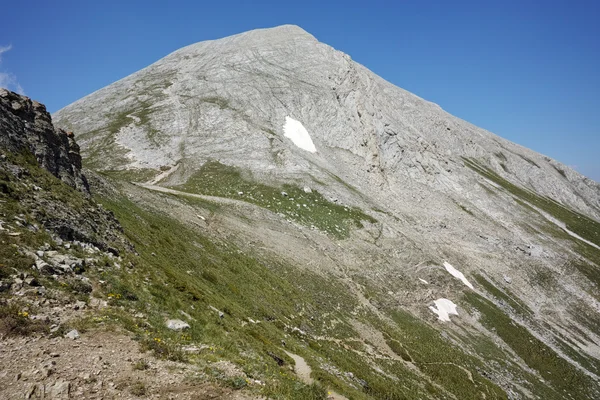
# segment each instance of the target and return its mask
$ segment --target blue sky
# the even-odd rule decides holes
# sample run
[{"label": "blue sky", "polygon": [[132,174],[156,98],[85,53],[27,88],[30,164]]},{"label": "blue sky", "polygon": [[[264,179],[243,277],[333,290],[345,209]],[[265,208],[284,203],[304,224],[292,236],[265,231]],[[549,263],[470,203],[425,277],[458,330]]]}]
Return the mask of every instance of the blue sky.
[{"label": "blue sky", "polygon": [[46,104],[51,112],[148,65],[180,47],[203,40],[219,38],[248,30],[290,23],[299,25],[322,41],[342,51],[391,82],[439,105],[449,112],[499,135],[570,165],[591,178],[600,181],[600,25],[600,1],[443,1],[295,1],[240,1],[218,2],[188,1],[38,1],[6,2],[0,6],[0,86],[23,90],[28,96]]}]

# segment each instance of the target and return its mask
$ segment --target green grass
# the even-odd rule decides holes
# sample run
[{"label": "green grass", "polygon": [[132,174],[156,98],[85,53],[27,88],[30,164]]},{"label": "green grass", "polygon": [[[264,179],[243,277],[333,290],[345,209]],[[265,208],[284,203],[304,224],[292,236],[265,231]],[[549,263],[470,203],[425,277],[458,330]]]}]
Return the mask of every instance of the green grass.
[{"label": "green grass", "polygon": [[[480,322],[489,329],[494,331],[503,341],[511,347],[528,366],[538,371],[545,381],[549,383],[555,392],[546,394],[546,399],[561,399],[565,397],[575,399],[588,399],[595,398],[599,395],[597,385],[586,375],[561,357],[550,348],[534,336],[524,327],[516,323],[493,304],[476,293],[469,292],[464,295],[465,301],[472,307],[478,310],[481,314]],[[539,385],[537,390],[542,390]]]},{"label": "green grass", "polygon": [[[287,359],[280,347],[282,338],[286,337],[287,347],[302,353],[304,336],[291,332],[291,327],[298,327],[315,334],[325,332],[329,319],[344,319],[343,315],[356,306],[356,301],[347,294],[344,287],[330,278],[290,267],[275,260],[262,261],[242,252],[230,243],[220,243],[193,231],[158,211],[142,209],[124,198],[99,200],[119,218],[129,239],[135,246],[140,256],[125,254],[123,264],[131,263],[132,268],[102,272],[97,278],[104,280],[103,293],[109,304],[117,308],[133,309],[145,314],[144,321],[118,314],[111,314],[109,320],[118,320],[135,334],[143,348],[160,357],[195,362],[208,362],[226,359],[237,363],[249,377],[266,382],[263,394],[282,399],[324,398],[322,386],[307,386],[284,372],[267,353],[277,354],[281,359]],[[170,331],[164,327],[165,318],[181,318],[180,309],[194,318],[189,321],[191,328],[183,333]],[[181,355],[181,346],[198,343],[211,345],[199,355]],[[209,306],[222,310],[225,315],[222,319]],[[328,320],[318,317],[329,313]],[[249,318],[260,323],[249,323]]]},{"label": "green grass", "polygon": [[[483,377],[478,371],[485,367],[478,359],[464,352],[458,347],[442,337],[441,333],[405,312],[393,310],[390,313],[395,323],[394,328],[383,328],[387,335],[389,345],[403,358],[410,357],[415,365],[435,382],[460,399],[507,399],[505,392],[489,380]],[[470,375],[464,371],[469,371]]]},{"label": "green grass", "polygon": [[0,339],[16,336],[25,336],[47,334],[50,327],[48,322],[37,320],[31,320],[29,317],[31,313],[29,309],[16,303],[9,303],[3,299],[0,298]]},{"label": "green grass", "polygon": [[340,239],[348,237],[351,228],[362,228],[362,221],[377,222],[374,218],[366,214],[359,209],[333,203],[324,198],[320,193],[314,190],[310,193],[305,193],[303,189],[297,186],[288,184],[278,187],[269,186],[252,180],[243,175],[242,171],[234,167],[224,165],[216,161],[211,161],[206,163],[184,184],[177,189],[193,193],[232,198],[245,201],[263,207],[301,224],[309,227],[313,226],[320,230]]},{"label": "green grass", "polygon": [[120,180],[131,182],[146,182],[152,179],[158,175],[160,171],[154,169],[148,168],[140,168],[138,169],[109,170],[98,171],[103,175],[111,177]]},{"label": "green grass", "polygon": [[531,165],[536,167],[539,168],[541,167],[536,163],[536,162],[529,158],[525,156],[518,154],[518,156],[527,162]]},{"label": "green grass", "polygon": [[231,107],[228,100],[224,98],[218,97],[212,96],[214,97],[207,97],[199,99],[202,102],[213,104],[217,106],[222,110],[231,108]]},{"label": "green grass", "polygon": [[474,274],[475,279],[487,292],[498,300],[502,301],[513,309],[517,313],[525,317],[534,315],[530,308],[519,300],[516,296],[512,295],[508,289],[504,288],[504,291],[501,290],[487,279],[479,274]]},{"label": "green grass", "polygon": [[475,216],[473,212],[463,205],[455,201],[455,203],[461,210],[470,215],[474,217]]},{"label": "green grass", "polygon": [[499,159],[503,161],[507,161],[507,159],[504,153],[502,152],[495,152],[494,155]]},{"label": "green grass", "polygon": [[483,176],[489,179],[502,187],[517,198],[526,201],[543,210],[566,224],[567,228],[585,239],[594,243],[600,246],[600,222],[594,220],[565,206],[554,200],[548,197],[541,196],[530,190],[514,184],[503,178],[487,167],[479,163],[475,160],[465,158],[464,161],[466,166]]}]

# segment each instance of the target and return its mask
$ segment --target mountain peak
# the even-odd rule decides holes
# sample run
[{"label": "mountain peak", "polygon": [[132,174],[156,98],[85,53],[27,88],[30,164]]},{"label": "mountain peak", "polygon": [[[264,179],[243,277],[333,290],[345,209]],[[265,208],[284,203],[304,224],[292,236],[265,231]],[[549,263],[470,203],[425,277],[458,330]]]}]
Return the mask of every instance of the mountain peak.
[{"label": "mountain peak", "polygon": [[[189,46],[55,113],[55,123],[76,133],[87,167],[113,179],[123,194],[122,204],[109,200],[143,257],[122,271],[124,279],[144,302],[154,294],[137,283],[143,276],[168,276],[169,281],[148,285],[164,305],[163,291],[176,299],[174,312],[189,317],[191,338],[204,339],[202,310],[217,311],[234,339],[243,343],[243,354],[259,355],[246,350],[260,317],[260,352],[285,355],[279,345],[283,338],[320,366],[324,382],[335,382],[351,398],[512,398],[577,399],[600,398],[599,377],[600,194],[596,186],[569,167],[480,129],[385,81],[341,52],[319,42],[297,26],[285,25]],[[227,247],[223,263],[199,235],[211,235]],[[246,260],[231,258],[246,251],[275,275],[258,274]],[[181,310],[191,299],[199,307]],[[168,315],[156,307],[156,321]],[[253,377],[267,383],[265,375]]]},{"label": "mountain peak", "polygon": [[[318,42],[316,38],[308,32],[296,25],[287,24],[268,28],[261,28],[248,31],[220,39],[218,41],[227,42],[231,40],[240,41],[248,41],[255,45],[258,44],[267,44],[299,40],[306,40]],[[202,41],[197,44],[203,43]]]}]

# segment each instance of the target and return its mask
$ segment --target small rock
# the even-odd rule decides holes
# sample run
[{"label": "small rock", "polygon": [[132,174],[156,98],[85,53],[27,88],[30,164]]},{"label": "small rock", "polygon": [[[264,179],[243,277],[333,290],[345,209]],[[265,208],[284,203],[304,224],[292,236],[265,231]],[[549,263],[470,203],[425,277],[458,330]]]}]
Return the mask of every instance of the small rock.
[{"label": "small rock", "polygon": [[167,328],[172,330],[179,331],[185,330],[190,328],[189,324],[181,320],[177,319],[171,319],[166,322],[166,324]]},{"label": "small rock", "polygon": [[11,286],[12,286],[10,282],[2,281],[0,281],[0,293],[5,292],[10,290]]},{"label": "small rock", "polygon": [[25,399],[29,399],[33,397],[35,395],[38,390],[38,389],[37,385],[33,384],[32,384],[26,392],[25,395]]},{"label": "small rock", "polygon": [[75,340],[79,338],[80,336],[79,332],[75,329],[70,331],[64,336],[67,338],[69,338]]},{"label": "small rock", "polygon": [[73,309],[76,310],[81,310],[85,308],[86,307],[86,303],[83,301],[78,301],[74,304]]},{"label": "small rock", "polygon": [[26,278],[25,278],[24,282],[30,286],[34,286],[35,287],[40,286],[40,284],[38,280],[34,277],[30,276]]},{"label": "small rock", "polygon": [[50,398],[55,399],[68,399],[70,391],[70,382],[59,379],[55,383],[50,389]]}]

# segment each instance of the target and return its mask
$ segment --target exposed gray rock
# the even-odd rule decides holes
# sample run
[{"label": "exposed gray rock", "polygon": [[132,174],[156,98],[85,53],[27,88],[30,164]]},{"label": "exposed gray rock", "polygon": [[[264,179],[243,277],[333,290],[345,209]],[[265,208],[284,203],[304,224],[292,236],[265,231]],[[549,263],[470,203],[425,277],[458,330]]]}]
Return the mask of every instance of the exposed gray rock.
[{"label": "exposed gray rock", "polygon": [[171,319],[166,322],[166,326],[167,328],[172,330],[179,331],[185,330],[190,328],[190,326],[187,322],[177,319]]},{"label": "exposed gray rock", "polygon": [[[487,166],[510,180],[569,205],[588,215],[600,217],[600,186],[569,167],[499,137],[448,114],[439,107],[385,81],[346,55],[318,41],[299,27],[286,25],[278,28],[251,31],[220,40],[194,44],[178,50],[146,68],[67,106],[54,115],[57,125],[81,135],[82,150],[99,169],[152,168],[181,165],[177,171],[165,178],[164,182],[180,183],[208,159],[218,158],[222,163],[239,166],[262,176],[283,181],[300,178],[308,182],[311,175],[327,183],[336,175],[375,197],[381,197],[393,186],[417,193],[424,189],[453,196],[478,184],[471,170],[464,167],[462,157],[484,158]],[[302,123],[318,150],[314,154],[297,148],[284,134],[284,124],[288,116]],[[348,194],[334,193],[341,201],[348,200]]]},{"label": "exposed gray rock", "polygon": [[79,338],[80,336],[79,332],[75,329],[70,331],[64,336],[67,338],[75,340]]},{"label": "exposed gray rock", "polygon": [[70,395],[71,386],[70,382],[62,379],[58,379],[54,384],[47,389],[50,395],[50,398],[58,400],[69,399]]},{"label": "exposed gray rock", "polygon": [[81,171],[82,166],[79,151],[79,146],[75,143],[73,134],[53,127],[51,117],[44,105],[5,89],[0,88],[0,143],[0,147],[16,153],[26,149],[34,155],[41,166],[69,185],[89,195],[89,188],[86,180]]}]

